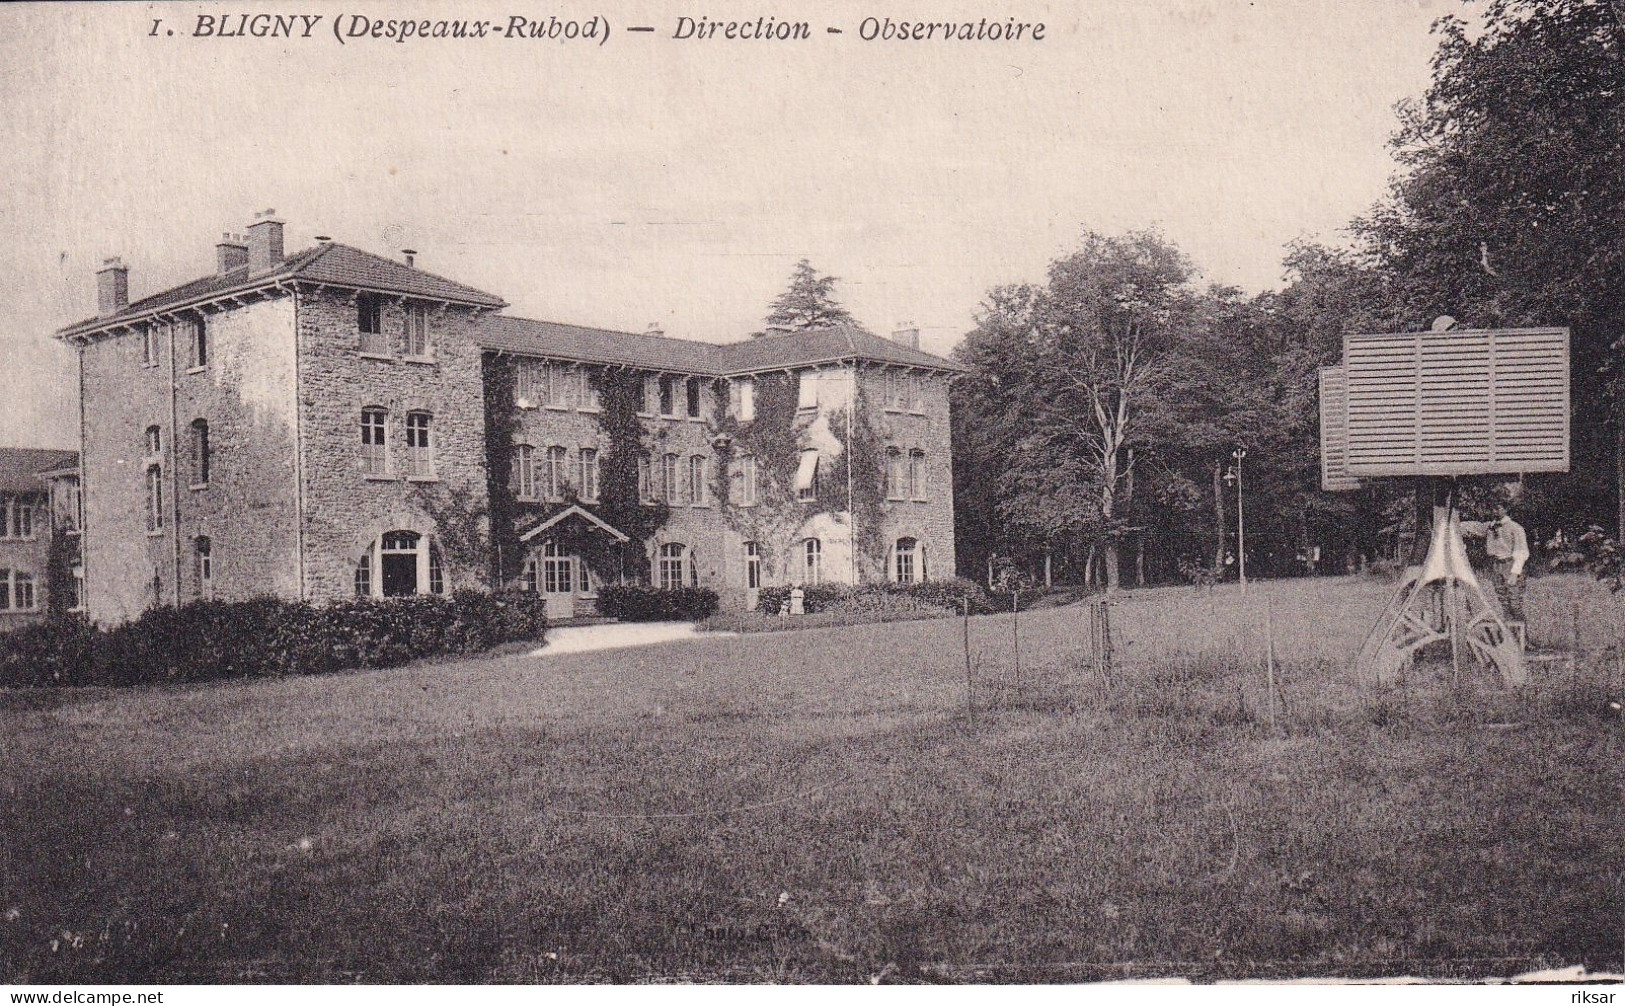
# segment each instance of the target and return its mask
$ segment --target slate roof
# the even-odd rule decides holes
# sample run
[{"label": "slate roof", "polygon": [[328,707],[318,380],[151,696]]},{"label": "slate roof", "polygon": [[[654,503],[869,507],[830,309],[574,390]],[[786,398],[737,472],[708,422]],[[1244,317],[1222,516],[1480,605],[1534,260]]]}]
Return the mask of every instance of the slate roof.
[{"label": "slate roof", "polygon": [[491,316],[482,321],[480,338],[485,349],[577,361],[620,365],[650,370],[699,375],[745,374],[857,359],[959,372],[967,369],[957,363],[848,326],[767,335],[731,344],[716,344],[663,336],[623,332],[502,316]]},{"label": "slate roof", "polygon": [[276,268],[250,278],[247,266],[194,280],[131,303],[127,309],[112,317],[87,319],[59,330],[58,338],[85,334],[132,321],[164,309],[178,308],[235,292],[244,292],[279,282],[302,280],[351,288],[417,296],[496,309],[507,305],[496,296],[416,268],[346,245],[327,242],[285,258]]},{"label": "slate roof", "polygon": [[44,493],[46,486],[39,473],[77,467],[78,462],[78,452],[66,450],[26,448],[0,448],[0,491],[19,493],[27,492]]},{"label": "slate roof", "polygon": [[[958,372],[967,369],[956,362],[885,339],[852,326],[770,334],[730,344],[715,344],[682,339],[494,315],[482,319],[480,338],[485,349],[696,375],[745,374],[858,359]],[[222,274],[206,276],[136,301],[114,317],[86,319],[59,330],[58,338],[71,339],[111,329],[159,313],[286,281],[305,281],[499,309],[507,305],[501,298],[428,272],[344,244],[324,243],[286,258],[273,270],[251,277],[246,265]]]},{"label": "slate roof", "polygon": [[842,325],[830,328],[769,334],[721,346],[723,366],[726,373],[746,373],[840,361],[853,358],[959,372],[968,369],[958,363],[873,334],[853,326]]},{"label": "slate roof", "polygon": [[720,347],[714,344],[655,335],[623,332],[497,315],[483,318],[478,335],[485,349],[549,357],[555,359],[612,364],[643,369],[701,375],[721,375],[716,356]]}]

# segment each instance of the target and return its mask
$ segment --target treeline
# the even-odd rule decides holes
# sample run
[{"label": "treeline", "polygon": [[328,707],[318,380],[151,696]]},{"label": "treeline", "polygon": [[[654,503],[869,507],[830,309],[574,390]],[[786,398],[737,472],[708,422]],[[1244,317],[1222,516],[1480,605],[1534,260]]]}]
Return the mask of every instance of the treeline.
[{"label": "treeline", "polygon": [[957,355],[974,370],[954,386],[956,520],[961,571],[979,580],[1002,569],[1059,581],[1162,582],[1236,573],[1238,499],[1244,510],[1248,574],[1339,571],[1368,561],[1409,557],[1419,511],[1416,486],[1388,480],[1351,493],[1319,490],[1317,368],[1337,361],[1347,332],[1423,330],[1444,314],[1466,327],[1569,326],[1573,339],[1573,467],[1567,476],[1531,476],[1515,489],[1485,478],[1462,487],[1468,510],[1513,492],[1533,543],[1595,524],[1625,528],[1618,484],[1625,458],[1616,448],[1619,415],[1625,414],[1625,170],[1625,27],[1608,4],[1493,0],[1472,26],[1454,17],[1438,21],[1432,85],[1421,99],[1401,106],[1392,145],[1401,168],[1386,199],[1349,225],[1346,247],[1301,243],[1287,249],[1285,289],[1249,297],[1234,288],[1198,285],[1194,264],[1157,232],[1085,236],[1080,249],[1052,264],[1046,281],[993,289]]}]

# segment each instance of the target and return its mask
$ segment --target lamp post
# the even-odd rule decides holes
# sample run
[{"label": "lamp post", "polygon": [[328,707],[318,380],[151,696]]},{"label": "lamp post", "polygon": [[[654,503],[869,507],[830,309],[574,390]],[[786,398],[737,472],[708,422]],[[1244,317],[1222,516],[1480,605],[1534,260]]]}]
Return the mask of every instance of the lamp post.
[{"label": "lamp post", "polygon": [[1243,593],[1247,592],[1247,581],[1245,565],[1245,549],[1242,462],[1247,453],[1245,448],[1238,446],[1232,453],[1234,464],[1227,474],[1226,481],[1234,481],[1237,494],[1237,524],[1238,528],[1237,541],[1238,580]]}]

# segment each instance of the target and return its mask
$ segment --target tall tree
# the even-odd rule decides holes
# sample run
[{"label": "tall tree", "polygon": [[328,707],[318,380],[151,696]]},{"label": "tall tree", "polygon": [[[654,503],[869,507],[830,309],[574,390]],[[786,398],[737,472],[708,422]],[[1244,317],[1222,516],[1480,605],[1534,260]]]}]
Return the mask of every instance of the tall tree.
[{"label": "tall tree", "polygon": [[1060,535],[1088,536],[1102,546],[1108,590],[1120,583],[1120,540],[1128,527],[1119,503],[1129,475],[1129,449],[1143,406],[1166,375],[1167,356],[1177,330],[1190,315],[1190,265],[1176,248],[1152,231],[1115,236],[1087,233],[1080,250],[1051,264],[1046,286],[1010,286],[993,291],[960,355],[977,370],[964,384],[977,389],[983,400],[969,404],[984,420],[992,458],[1003,472],[996,509],[1009,535],[1049,546]]},{"label": "tall tree", "polygon": [[[1625,332],[1625,187],[1625,11],[1616,0],[1490,0],[1477,27],[1450,16],[1438,21],[1432,84],[1423,101],[1404,106],[1393,146],[1406,171],[1395,181],[1391,198],[1354,227],[1397,290],[1409,314],[1407,327],[1424,327],[1433,316],[1448,313],[1474,326],[1562,324],[1572,327],[1575,372],[1575,475],[1546,482],[1545,497],[1572,520],[1600,517],[1614,493],[1595,473],[1614,471],[1616,487],[1625,483],[1625,369],[1616,348]],[[1612,420],[1614,465],[1605,464],[1610,445],[1598,433]],[[1616,519],[1625,533],[1625,493],[1618,493]],[[1606,383],[1612,379],[1612,415]]]},{"label": "tall tree", "polygon": [[1183,254],[1154,231],[1141,231],[1119,236],[1087,235],[1080,250],[1051,265],[1046,296],[1041,300],[1036,359],[1047,393],[1033,402],[1037,413],[1033,433],[1058,445],[1071,440],[1075,457],[1092,469],[1098,517],[1105,530],[1103,549],[1107,590],[1116,590],[1120,582],[1120,542],[1124,528],[1118,502],[1128,471],[1128,448],[1146,401],[1168,374],[1169,351],[1191,312],[1190,280],[1194,270]]},{"label": "tall tree", "polygon": [[834,299],[834,289],[839,278],[828,275],[820,275],[804,257],[795,266],[787,289],[773,301],[765,320],[768,326],[798,330],[816,329],[841,324],[856,324],[851,314]]}]

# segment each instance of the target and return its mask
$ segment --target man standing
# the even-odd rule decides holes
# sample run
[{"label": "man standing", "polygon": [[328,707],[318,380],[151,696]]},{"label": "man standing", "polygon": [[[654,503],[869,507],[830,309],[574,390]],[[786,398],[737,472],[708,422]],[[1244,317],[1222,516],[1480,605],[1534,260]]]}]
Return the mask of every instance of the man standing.
[{"label": "man standing", "polygon": [[1523,591],[1525,566],[1530,556],[1525,529],[1510,517],[1506,505],[1498,503],[1494,522],[1462,522],[1462,532],[1467,535],[1482,536],[1485,540],[1486,551],[1493,564],[1496,592],[1508,621],[1524,622]]}]

